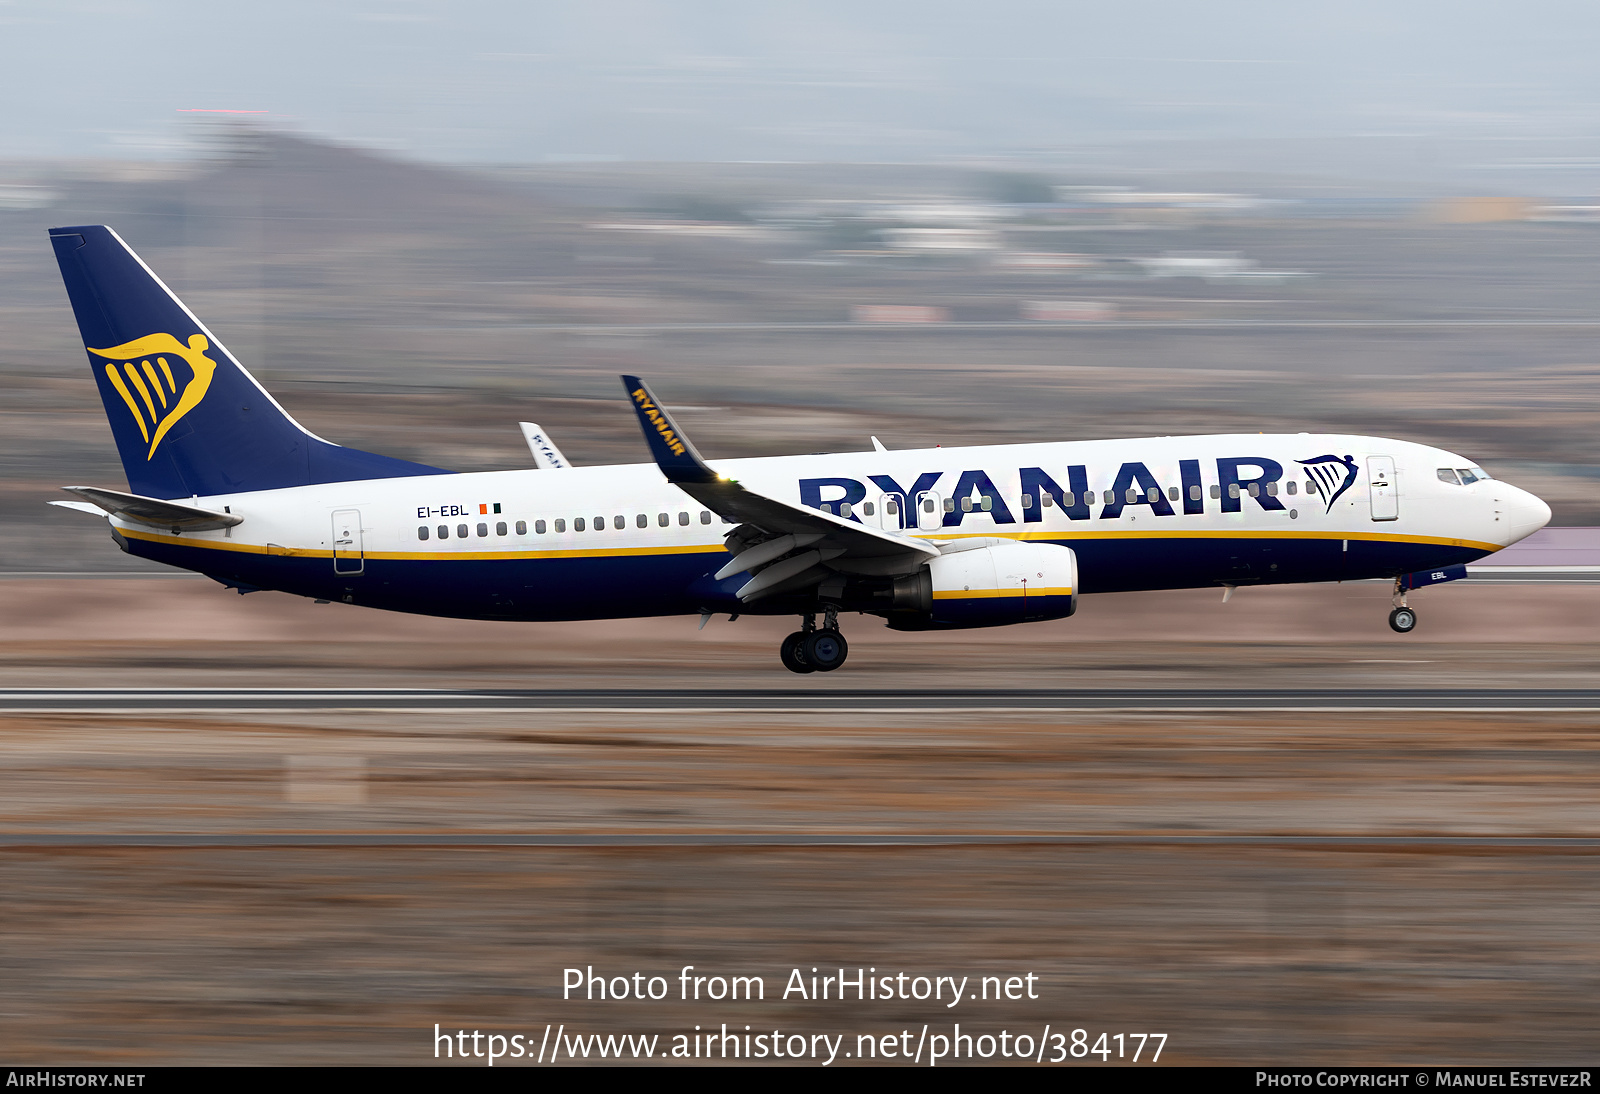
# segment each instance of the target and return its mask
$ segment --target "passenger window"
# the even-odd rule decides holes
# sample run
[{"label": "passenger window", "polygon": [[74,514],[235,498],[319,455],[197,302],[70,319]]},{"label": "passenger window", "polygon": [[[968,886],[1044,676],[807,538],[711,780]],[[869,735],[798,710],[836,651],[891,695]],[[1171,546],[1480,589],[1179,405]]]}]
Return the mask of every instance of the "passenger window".
[{"label": "passenger window", "polygon": [[1094,504],[1096,500],[1096,496],[1094,490],[1089,490],[1084,493],[1084,503],[1088,505]]},{"label": "passenger window", "polygon": [[1233,499],[1237,499],[1241,496],[1240,487],[1236,482],[1228,485],[1228,496]]},{"label": "passenger window", "polygon": [[929,513],[935,513],[935,504],[932,498],[927,498],[922,502],[924,512]]},{"label": "passenger window", "polygon": [[636,526],[642,529],[647,528],[649,523],[648,518],[646,514],[641,513],[636,515]]},{"label": "passenger window", "polygon": [[1288,495],[1292,496],[1296,494],[1297,490],[1297,485],[1296,481],[1292,480],[1286,483],[1286,491]]},{"label": "passenger window", "polygon": [[534,526],[535,534],[540,535],[546,534],[547,526],[545,520],[536,520]]},{"label": "passenger window", "polygon": [[1168,494],[1169,500],[1175,501],[1180,499],[1180,491],[1178,487],[1174,486],[1168,489]]},{"label": "passenger window", "polygon": [[438,539],[449,539],[448,526],[444,525],[441,525],[436,528]]},{"label": "passenger window", "polygon": [[839,506],[839,511],[840,515],[849,518],[852,514],[852,507],[850,502],[841,502]]},{"label": "passenger window", "polygon": [[[1053,507],[1055,499],[1052,495],[1045,493],[1040,499],[1043,508]],[[1066,498],[1064,504],[1071,506],[1073,494],[1067,493],[1064,497]]]},{"label": "passenger window", "polygon": [[874,516],[875,512],[874,502],[865,502],[863,505],[863,511],[864,515],[869,517]]},{"label": "passenger window", "polygon": [[992,511],[993,505],[993,499],[987,496],[986,496],[981,499],[981,509],[984,511]]},{"label": "passenger window", "polygon": [[508,525],[504,522],[497,522],[496,527],[496,534],[499,536],[506,536],[508,533]]},{"label": "passenger window", "polygon": [[960,499],[960,506],[963,512],[971,512],[973,508],[972,498],[969,497]]},{"label": "passenger window", "polygon": [[1030,495],[1023,495],[1021,499],[1021,504],[1023,509],[1031,509],[1033,506],[1033,497]]},{"label": "passenger window", "polygon": [[1270,496],[1276,496],[1278,493],[1278,486],[1276,482],[1270,482],[1266,484],[1266,493]]},{"label": "passenger window", "polygon": [[681,526],[688,526],[690,523],[689,513],[685,511],[680,511],[678,518],[678,524]]},{"label": "passenger window", "polygon": [[1453,485],[1462,485],[1462,479],[1457,477],[1457,473],[1454,469],[1448,468],[1441,468],[1436,470],[1437,478],[1441,481]]},{"label": "passenger window", "polygon": [[593,521],[593,526],[595,530],[604,530],[606,527],[606,519],[602,516],[596,516]]},{"label": "passenger window", "polygon": [[1320,488],[1314,480],[1306,480],[1304,492],[1307,494],[1320,494]]},{"label": "passenger window", "polygon": [[703,525],[708,525],[712,523],[712,514],[708,511],[702,511],[700,515],[700,523]]},{"label": "passenger window", "polygon": [[425,526],[420,526],[417,533],[419,540],[425,541],[429,539],[429,529]]},{"label": "passenger window", "polygon": [[458,538],[467,538],[468,534],[468,525],[464,524],[457,525],[456,534]]},{"label": "passenger window", "polygon": [[1129,488],[1125,493],[1125,504],[1134,504],[1140,499],[1140,495],[1134,488]]},{"label": "passenger window", "polygon": [[891,498],[885,501],[885,515],[893,516],[898,515],[899,510],[897,501]]},{"label": "passenger window", "polygon": [[554,531],[557,533],[564,533],[566,530],[566,523],[564,518],[557,518],[554,522]]},{"label": "passenger window", "polygon": [[[833,511],[831,503],[823,502],[820,506],[822,511],[831,515]],[[686,520],[681,523],[687,523]]]},{"label": "passenger window", "polygon": [[1217,499],[1221,497],[1221,489],[1219,484],[1212,484],[1209,489],[1209,494],[1212,499]]},{"label": "passenger window", "polygon": [[662,527],[668,527],[670,523],[669,514],[663,512],[658,514],[658,525]]},{"label": "passenger window", "polygon": [[622,530],[626,528],[626,518],[622,515],[613,516],[612,527],[617,530]]},{"label": "passenger window", "polygon": [[946,513],[953,513],[955,510],[955,500],[952,498],[945,498],[943,508]]},{"label": "passenger window", "polygon": [[581,532],[586,530],[586,525],[585,518],[575,518],[573,522],[573,530],[576,532]]},{"label": "passenger window", "polygon": [[487,523],[479,522],[476,527],[477,535],[480,537],[487,537],[489,533]]},{"label": "passenger window", "polygon": [[1198,485],[1191,485],[1189,488],[1189,496],[1190,500],[1198,501],[1202,500],[1202,488]]},{"label": "passenger window", "polygon": [[515,526],[516,534],[520,536],[526,535],[528,530],[526,521],[518,521]]},{"label": "passenger window", "polygon": [[1259,497],[1261,492],[1261,488],[1259,483],[1252,482],[1248,484],[1248,492],[1251,497]]}]

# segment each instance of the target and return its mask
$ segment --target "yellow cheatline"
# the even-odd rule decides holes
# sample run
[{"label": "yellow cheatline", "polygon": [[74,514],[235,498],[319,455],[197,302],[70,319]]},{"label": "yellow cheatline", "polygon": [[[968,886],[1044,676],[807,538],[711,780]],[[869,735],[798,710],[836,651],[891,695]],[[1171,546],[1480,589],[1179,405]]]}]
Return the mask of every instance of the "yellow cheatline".
[{"label": "yellow cheatline", "polygon": [[[626,557],[677,554],[727,554],[722,544],[700,545],[623,548],[526,550],[481,552],[436,551],[430,552],[364,552],[365,558],[399,560],[474,560]],[[1222,532],[1108,533],[1076,533],[1071,538],[1120,539],[1251,538],[1256,539],[1279,538],[1398,542],[1466,547],[1491,552],[1503,549],[1500,545],[1467,540],[1380,533],[1270,533]],[[293,554],[308,557],[332,557],[333,552],[294,548],[277,548],[233,542],[168,536],[124,528],[123,534],[146,540],[253,553]],[[1000,538],[1055,541],[1064,538],[1057,533],[1014,533]],[[976,537],[958,536],[923,537],[947,540]],[[1031,590],[1028,595],[1068,595]]]},{"label": "yellow cheatline", "polygon": [[141,365],[164,410],[168,404],[166,392],[162,388],[160,381],[154,368],[149,360],[143,360]]},{"label": "yellow cheatline", "polygon": [[1502,545],[1470,540],[1396,533],[1308,530],[1201,530],[1161,529],[1152,531],[1067,529],[1060,531],[1014,532],[1000,531],[947,534],[930,534],[920,537],[931,540],[953,540],[969,538],[1004,538],[1016,540],[1039,540],[1053,542],[1100,539],[1244,539],[1343,540],[1369,542],[1397,542],[1466,547],[1487,551],[1499,551]]},{"label": "yellow cheatline", "polygon": [[104,368],[109,380],[125,402],[133,415],[141,431],[142,436],[147,444],[149,440],[149,433],[142,416],[131,394],[121,378],[114,364],[107,363]]},{"label": "yellow cheatline", "polygon": [[587,558],[681,554],[726,554],[726,548],[720,544],[713,545],[577,550],[470,552],[335,552],[331,550],[242,543],[226,540],[200,539],[189,536],[176,536],[136,529],[121,529],[122,535],[146,541],[242,553],[315,558],[350,557],[383,560],[469,561],[524,559]]},{"label": "yellow cheatline", "polygon": [[497,552],[367,552],[366,558],[400,560],[475,560],[632,557],[678,554],[709,554],[726,555],[726,548],[721,544],[709,545],[625,548],[577,550],[532,550]]},{"label": "yellow cheatline", "polygon": [[1054,587],[1042,588],[1028,587],[1025,591],[1021,587],[1013,589],[942,591],[934,591],[932,595],[934,600],[993,598],[1030,598],[1046,596],[1072,596],[1073,590],[1069,587]]}]

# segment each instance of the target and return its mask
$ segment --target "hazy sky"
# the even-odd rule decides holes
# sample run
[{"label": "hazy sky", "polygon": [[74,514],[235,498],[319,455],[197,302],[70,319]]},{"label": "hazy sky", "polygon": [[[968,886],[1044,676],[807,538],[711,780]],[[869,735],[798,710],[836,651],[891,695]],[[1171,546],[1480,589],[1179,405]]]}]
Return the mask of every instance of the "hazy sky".
[{"label": "hazy sky", "polygon": [[1442,137],[1559,138],[1600,135],[1600,5],[1591,0],[1254,2],[946,0],[801,0],[774,3],[722,0],[390,0],[242,3],[192,0],[0,0],[0,156],[178,155],[197,108],[251,110],[307,133],[372,142],[427,158],[499,162],[591,157],[694,159],[940,159],[1046,150],[1108,139],[1384,134]]}]

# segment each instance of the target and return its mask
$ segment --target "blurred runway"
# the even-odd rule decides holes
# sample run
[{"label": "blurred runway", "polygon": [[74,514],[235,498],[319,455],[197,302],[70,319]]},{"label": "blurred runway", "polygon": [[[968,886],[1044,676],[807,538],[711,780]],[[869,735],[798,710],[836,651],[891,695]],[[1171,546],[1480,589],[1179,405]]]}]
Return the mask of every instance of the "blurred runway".
[{"label": "blurred runway", "polygon": [[[1037,1023],[1168,1032],[1167,1062],[1584,1061],[1592,1054],[1600,885],[1600,668],[1594,656],[1597,587],[1444,589],[1423,592],[1428,635],[1395,636],[1382,625],[1388,590],[1372,586],[1257,590],[1222,607],[1213,593],[1104,598],[1072,621],[983,635],[905,635],[854,625],[852,663],[831,678],[789,676],[772,653],[789,620],[658,620],[504,626],[377,615],[268,594],[236,597],[196,580],[0,581],[0,1002],[11,1056],[88,1063],[428,1063],[433,1025],[514,1031],[554,1022],[591,1032],[679,1031],[725,1022],[854,1035],[952,1019],[983,1030]],[[792,967],[1038,974],[1043,997],[939,1015],[914,1001],[817,1007],[778,997]],[[564,968],[613,974],[701,971],[766,977],[765,1004],[624,1004],[561,998]]]},{"label": "blurred runway", "polygon": [[1312,836],[1151,834],[1147,835],[956,834],[770,833],[629,834],[435,833],[234,833],[224,834],[201,833],[83,834],[0,834],[0,848],[437,848],[687,848],[872,847],[895,848],[988,846],[1005,847],[1221,847],[1324,850],[1407,850],[1420,852],[1444,850],[1535,851],[1589,853],[1600,848],[1600,837],[1430,836],[1364,835]]},{"label": "blurred runway", "polygon": [[1163,689],[887,689],[828,687],[820,680],[814,687],[725,689],[496,689],[310,688],[0,688],[0,710],[78,712],[185,711],[196,712],[369,709],[396,710],[633,713],[647,710],[894,713],[956,710],[1037,711],[1119,710],[1142,711],[1505,711],[1528,710],[1581,711],[1600,709],[1600,689],[1534,688]]}]

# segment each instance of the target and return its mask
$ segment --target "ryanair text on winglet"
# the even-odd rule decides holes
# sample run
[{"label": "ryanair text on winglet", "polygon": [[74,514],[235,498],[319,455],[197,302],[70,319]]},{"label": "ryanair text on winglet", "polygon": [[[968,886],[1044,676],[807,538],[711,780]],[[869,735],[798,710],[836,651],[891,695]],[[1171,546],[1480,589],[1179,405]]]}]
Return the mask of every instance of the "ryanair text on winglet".
[{"label": "ryanair text on winglet", "polygon": [[667,419],[655,406],[643,388],[639,388],[632,391],[632,396],[641,409],[658,431],[663,441],[674,455],[685,455],[686,448],[669,425]]}]

